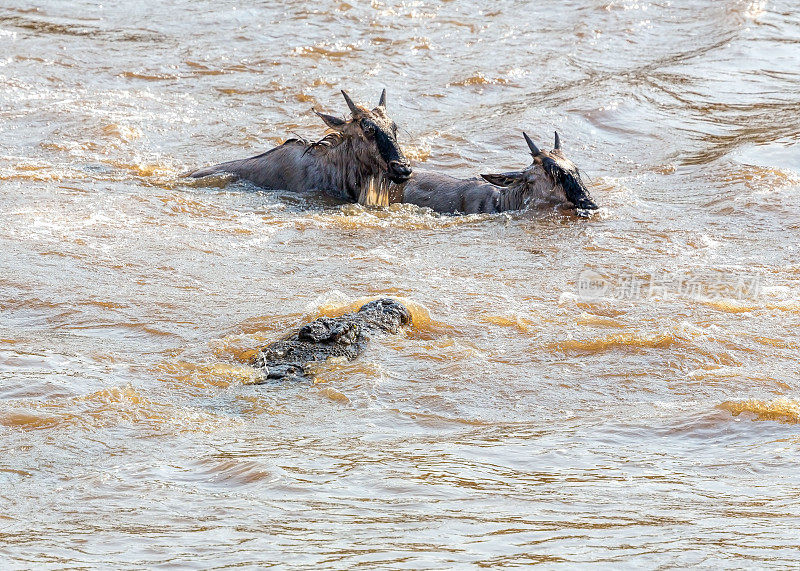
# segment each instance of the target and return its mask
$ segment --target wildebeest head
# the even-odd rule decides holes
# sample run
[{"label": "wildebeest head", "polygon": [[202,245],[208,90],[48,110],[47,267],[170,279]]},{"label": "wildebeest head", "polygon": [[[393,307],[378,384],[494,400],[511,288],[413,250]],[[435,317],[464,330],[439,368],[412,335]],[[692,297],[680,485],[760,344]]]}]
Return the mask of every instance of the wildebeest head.
[{"label": "wildebeest head", "polygon": [[522,171],[514,171],[505,173],[480,175],[491,184],[503,187],[518,187],[531,197],[572,204],[578,211],[595,210],[599,207],[592,199],[576,165],[563,154],[559,134],[555,133],[554,147],[550,152],[540,150],[524,131],[523,134],[533,158],[533,163]]},{"label": "wildebeest head", "polygon": [[386,92],[384,88],[377,107],[371,110],[355,104],[343,89],[342,93],[351,113],[351,118],[347,120],[313,110],[329,127],[354,142],[359,160],[376,163],[392,182],[402,183],[408,180],[412,173],[411,167],[399,146],[396,137],[397,126],[386,112]]}]

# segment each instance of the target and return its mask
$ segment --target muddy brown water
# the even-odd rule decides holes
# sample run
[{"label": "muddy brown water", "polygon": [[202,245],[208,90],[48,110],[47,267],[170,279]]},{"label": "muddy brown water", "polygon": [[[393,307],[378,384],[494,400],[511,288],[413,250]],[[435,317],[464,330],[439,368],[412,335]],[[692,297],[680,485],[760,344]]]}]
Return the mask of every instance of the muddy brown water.
[{"label": "muddy brown water", "polygon": [[[784,567],[797,562],[800,428],[800,269],[798,245],[800,186],[800,16],[790,0],[498,2],[290,2],[240,5],[222,1],[107,3],[5,0],[0,10],[0,551],[5,568],[163,567],[440,568],[579,565]],[[528,159],[521,128],[546,147],[558,128],[567,154],[584,170],[601,210],[585,220],[554,209],[497,216],[441,217],[412,207],[372,209],[213,180],[192,184],[179,176],[190,168],[260,152],[295,133],[312,138],[324,132],[311,107],[342,114],[340,88],[373,105],[385,86],[406,154],[417,164],[462,176],[524,167]],[[320,365],[315,384],[256,384],[248,360],[255,348],[320,315],[335,315],[377,296],[393,296],[411,306],[417,327],[404,335],[383,337],[358,361]]]}]

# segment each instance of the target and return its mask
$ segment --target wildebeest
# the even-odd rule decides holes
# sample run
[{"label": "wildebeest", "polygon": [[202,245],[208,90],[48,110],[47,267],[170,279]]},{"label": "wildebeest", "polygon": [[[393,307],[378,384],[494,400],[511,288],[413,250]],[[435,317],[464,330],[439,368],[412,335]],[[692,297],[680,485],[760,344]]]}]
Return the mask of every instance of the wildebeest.
[{"label": "wildebeest", "polygon": [[333,132],[313,143],[299,138],[289,139],[281,145],[254,157],[226,162],[192,172],[187,175],[196,178],[218,173],[229,173],[262,187],[300,192],[319,191],[342,200],[374,205],[388,205],[390,183],[403,183],[409,179],[412,170],[396,139],[397,126],[386,112],[386,91],[384,88],[377,107],[370,110],[355,104],[344,90],[342,93],[351,113],[349,121],[313,110]]},{"label": "wildebeest", "polygon": [[412,325],[412,315],[404,305],[392,299],[385,298],[372,301],[364,305],[355,313],[348,313],[336,318],[321,317],[301,327],[298,332],[284,339],[270,344],[260,349],[252,364],[264,372],[264,380],[298,380],[309,377],[308,364],[324,361],[332,357],[344,357],[350,361],[363,352],[371,336],[376,333],[398,333],[402,327]]},{"label": "wildebeest", "polygon": [[598,208],[582,180],[578,169],[562,152],[560,138],[556,131],[554,149],[548,152],[540,150],[527,134],[522,132],[533,157],[533,163],[524,170],[494,174],[482,174],[481,178],[461,179],[438,173],[416,169],[411,177],[403,186],[402,202],[430,208],[437,212],[470,214],[477,213],[494,213],[552,204],[569,204],[584,216],[588,210],[594,210]]}]

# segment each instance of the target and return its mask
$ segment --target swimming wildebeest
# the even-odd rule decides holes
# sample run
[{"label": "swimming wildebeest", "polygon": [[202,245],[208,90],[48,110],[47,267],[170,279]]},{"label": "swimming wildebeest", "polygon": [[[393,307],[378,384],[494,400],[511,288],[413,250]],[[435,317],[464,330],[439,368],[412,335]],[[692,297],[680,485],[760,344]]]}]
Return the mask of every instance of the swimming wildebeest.
[{"label": "swimming wildebeest", "polygon": [[409,179],[412,170],[396,139],[397,126],[386,112],[386,91],[384,88],[377,107],[371,110],[356,105],[343,90],[342,94],[351,112],[351,118],[347,120],[313,110],[333,132],[316,142],[294,138],[262,154],[250,158],[226,162],[192,172],[188,176],[196,178],[218,173],[230,173],[264,188],[297,191],[320,191],[339,199],[366,204],[388,204],[390,182],[403,183]]},{"label": "swimming wildebeest", "polygon": [[351,361],[363,352],[372,334],[382,332],[397,334],[401,327],[412,325],[412,315],[406,307],[393,299],[378,299],[365,304],[355,313],[347,313],[337,318],[321,317],[301,327],[297,333],[261,348],[252,365],[264,371],[264,380],[300,380],[309,376],[308,363],[320,362],[332,357],[344,357]]},{"label": "swimming wildebeest", "polygon": [[522,132],[533,157],[533,163],[524,170],[495,174],[482,174],[482,179],[459,179],[444,174],[415,170],[409,181],[404,184],[402,201],[429,208],[442,213],[494,213],[552,204],[568,204],[575,208],[579,214],[585,215],[587,210],[594,210],[598,208],[582,180],[578,169],[562,152],[559,134],[555,132],[555,143],[552,151],[541,151],[524,132]]}]

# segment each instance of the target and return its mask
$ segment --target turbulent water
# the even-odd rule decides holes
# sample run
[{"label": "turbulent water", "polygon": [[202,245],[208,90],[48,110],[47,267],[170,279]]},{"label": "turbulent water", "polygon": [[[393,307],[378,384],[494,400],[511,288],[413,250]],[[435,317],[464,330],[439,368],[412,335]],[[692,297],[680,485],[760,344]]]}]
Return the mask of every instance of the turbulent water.
[{"label": "turbulent water", "polygon": [[[150,567],[437,568],[577,565],[787,567],[799,559],[800,288],[800,14],[791,0],[495,2],[453,1],[232,3],[203,1],[98,3],[75,0],[4,0],[0,12],[0,553],[4,568]],[[408,206],[368,208],[223,181],[187,181],[180,176],[189,169],[258,153],[292,136],[321,138],[325,128],[309,108],[343,115],[342,87],[357,100],[374,106],[383,87],[404,148],[415,165],[463,176],[523,168],[530,160],[521,130],[548,149],[557,128],[567,155],[582,169],[601,210],[584,220],[557,208],[493,216],[446,217]],[[377,339],[359,360],[319,365],[315,383],[261,384],[249,363],[256,349],[320,315],[336,315],[378,296],[394,296],[413,309],[414,330]]]}]

